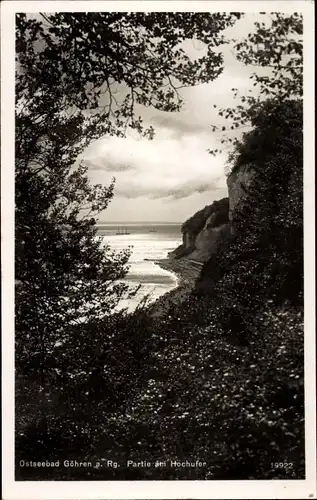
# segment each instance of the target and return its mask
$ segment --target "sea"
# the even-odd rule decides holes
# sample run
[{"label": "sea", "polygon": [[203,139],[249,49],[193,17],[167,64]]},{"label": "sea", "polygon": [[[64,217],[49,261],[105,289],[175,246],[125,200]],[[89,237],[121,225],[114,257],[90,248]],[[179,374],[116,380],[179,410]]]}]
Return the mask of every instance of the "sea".
[{"label": "sea", "polygon": [[129,263],[130,265],[129,271],[123,281],[132,286],[140,285],[140,288],[134,298],[124,299],[120,301],[119,308],[126,308],[130,311],[133,311],[145,296],[149,296],[149,302],[153,302],[162,295],[174,289],[177,285],[177,279],[176,275],[169,271],[163,269],[158,265],[153,262],[153,260],[166,258],[168,253],[180,245],[182,241],[181,228],[181,223],[133,223],[129,222],[125,223],[99,223],[98,224],[98,236],[102,237],[104,244],[109,244],[113,250],[122,250],[132,246],[132,252]]}]

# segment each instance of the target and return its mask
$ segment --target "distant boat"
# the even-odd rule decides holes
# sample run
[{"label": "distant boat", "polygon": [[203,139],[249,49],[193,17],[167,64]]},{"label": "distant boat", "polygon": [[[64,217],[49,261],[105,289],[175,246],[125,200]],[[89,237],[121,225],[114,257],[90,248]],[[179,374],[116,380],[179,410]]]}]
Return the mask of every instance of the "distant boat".
[{"label": "distant boat", "polygon": [[128,235],[132,233],[128,232],[127,228],[121,227],[123,228],[118,227],[118,229],[116,233],[116,235]]},{"label": "distant boat", "polygon": [[149,231],[150,232],[156,232],[158,231],[154,228],[150,228]]}]

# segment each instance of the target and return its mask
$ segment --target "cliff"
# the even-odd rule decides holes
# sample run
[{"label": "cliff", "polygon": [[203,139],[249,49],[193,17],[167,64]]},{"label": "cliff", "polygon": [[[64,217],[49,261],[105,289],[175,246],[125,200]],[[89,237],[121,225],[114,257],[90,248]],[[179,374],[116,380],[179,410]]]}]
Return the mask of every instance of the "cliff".
[{"label": "cliff", "polygon": [[176,259],[184,257],[201,262],[206,262],[211,257],[216,254],[220,243],[228,239],[233,232],[232,221],[232,215],[236,207],[243,199],[246,195],[253,181],[255,174],[255,170],[252,166],[252,162],[234,168],[227,179],[228,191],[229,197],[214,201],[211,205],[207,205],[184,222],[181,229],[183,241],[181,245],[176,249],[169,253],[169,258]]},{"label": "cliff", "polygon": [[246,196],[249,189],[251,185],[255,175],[255,170],[250,162],[233,169],[227,179],[228,192],[229,196],[229,220],[231,221],[234,210],[240,201]]},{"label": "cliff", "polygon": [[214,202],[196,213],[185,222],[182,226],[183,243],[175,250],[169,254],[169,257],[179,259],[177,258],[185,257],[202,262],[206,261],[212,254],[216,252],[220,241],[225,237],[229,230],[229,198],[224,198]]}]

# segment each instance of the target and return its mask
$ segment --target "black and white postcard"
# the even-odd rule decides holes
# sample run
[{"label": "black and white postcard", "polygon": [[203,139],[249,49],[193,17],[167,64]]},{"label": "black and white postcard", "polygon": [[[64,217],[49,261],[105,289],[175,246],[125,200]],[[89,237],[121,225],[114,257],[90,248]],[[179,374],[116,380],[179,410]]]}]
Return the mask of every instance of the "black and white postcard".
[{"label": "black and white postcard", "polygon": [[314,311],[314,109],[313,3],[308,1],[263,2],[259,1],[160,1],[54,1],[48,2],[4,1],[2,5],[2,244],[3,314],[4,500],[113,499],[316,498]]}]

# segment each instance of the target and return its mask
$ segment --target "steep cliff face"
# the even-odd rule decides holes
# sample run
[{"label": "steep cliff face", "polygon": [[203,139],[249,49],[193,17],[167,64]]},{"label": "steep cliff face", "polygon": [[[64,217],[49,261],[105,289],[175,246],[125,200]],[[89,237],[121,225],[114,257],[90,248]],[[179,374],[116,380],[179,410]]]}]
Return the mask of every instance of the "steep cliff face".
[{"label": "steep cliff face", "polygon": [[203,262],[207,261],[211,256],[217,253],[220,242],[229,237],[234,231],[232,224],[232,215],[236,207],[247,194],[256,174],[255,169],[252,163],[248,163],[240,166],[232,171],[227,179],[228,191],[229,197],[218,200],[200,210],[187,220],[182,226],[183,242],[178,248],[169,254],[169,258],[180,258],[185,257]]},{"label": "steep cliff face", "polygon": [[231,225],[232,215],[237,205],[245,196],[255,176],[255,170],[251,163],[237,167],[231,173],[227,178],[228,192],[230,197],[215,201],[210,205],[206,206],[191,217],[182,225],[183,243],[175,250],[169,254],[169,258],[180,258],[185,257],[199,261],[204,262],[217,252],[220,242],[228,238],[229,234],[233,232]]},{"label": "steep cliff face", "polygon": [[183,239],[182,245],[168,255],[174,258],[186,257],[203,262],[207,260],[212,254],[216,252],[220,241],[228,233],[228,222],[229,202],[228,197],[214,202],[196,213],[185,222],[182,227]]},{"label": "steep cliff face", "polygon": [[217,214],[212,214],[206,221],[204,228],[199,232],[196,238],[194,247],[192,251],[189,256],[192,259],[204,262],[209,259],[211,255],[216,253],[220,242],[224,238],[225,238],[229,230],[229,225],[227,223],[216,225],[214,221],[214,215]]},{"label": "steep cliff face", "polygon": [[233,212],[235,208],[242,198],[246,195],[247,191],[251,184],[253,180],[255,175],[255,171],[251,163],[242,165],[232,171],[227,180],[229,199],[229,219],[231,221]]}]

